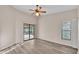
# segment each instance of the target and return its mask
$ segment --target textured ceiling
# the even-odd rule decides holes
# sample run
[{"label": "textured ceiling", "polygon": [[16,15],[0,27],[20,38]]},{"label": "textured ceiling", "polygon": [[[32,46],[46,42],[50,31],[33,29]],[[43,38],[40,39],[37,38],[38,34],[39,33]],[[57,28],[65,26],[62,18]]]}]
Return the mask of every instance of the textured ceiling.
[{"label": "textured ceiling", "polygon": [[[55,13],[61,12],[74,9],[78,7],[77,5],[40,5],[42,6],[42,10],[46,10],[48,12],[43,15],[45,15]],[[36,7],[33,5],[14,5],[13,7],[17,9],[18,10],[22,11],[23,12],[34,13],[31,11],[28,10],[30,9],[34,9]]]}]

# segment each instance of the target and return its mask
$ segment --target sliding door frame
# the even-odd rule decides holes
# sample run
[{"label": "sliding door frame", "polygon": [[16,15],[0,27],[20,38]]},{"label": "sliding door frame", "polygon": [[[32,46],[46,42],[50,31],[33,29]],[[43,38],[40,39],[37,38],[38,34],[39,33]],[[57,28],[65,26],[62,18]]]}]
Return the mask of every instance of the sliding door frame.
[{"label": "sliding door frame", "polygon": [[[23,23],[23,41],[26,41],[31,40],[35,38],[35,24],[31,24]],[[30,39],[24,40],[24,28],[25,24],[29,26],[29,38]],[[30,35],[30,29],[31,25],[34,26],[33,33],[34,38],[31,38]]]}]

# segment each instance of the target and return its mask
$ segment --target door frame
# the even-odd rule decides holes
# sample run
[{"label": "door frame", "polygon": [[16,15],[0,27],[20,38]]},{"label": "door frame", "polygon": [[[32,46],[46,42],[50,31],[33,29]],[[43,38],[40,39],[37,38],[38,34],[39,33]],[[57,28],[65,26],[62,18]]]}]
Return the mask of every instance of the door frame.
[{"label": "door frame", "polygon": [[[23,23],[23,41],[26,41],[31,40],[35,38],[35,24],[33,24]],[[25,40],[24,39],[24,24],[29,25],[29,39]],[[30,26],[33,25],[34,25],[34,34],[33,32],[34,38],[30,39]]]}]

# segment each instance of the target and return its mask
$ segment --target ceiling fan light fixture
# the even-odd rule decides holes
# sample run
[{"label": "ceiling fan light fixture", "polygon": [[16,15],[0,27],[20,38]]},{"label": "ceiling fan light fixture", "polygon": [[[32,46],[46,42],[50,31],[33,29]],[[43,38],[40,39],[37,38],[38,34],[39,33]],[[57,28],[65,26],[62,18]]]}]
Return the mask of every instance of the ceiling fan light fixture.
[{"label": "ceiling fan light fixture", "polygon": [[33,14],[35,14],[37,16],[41,16],[41,13],[46,13],[46,11],[42,10],[41,11],[42,7],[38,5],[37,4],[35,9],[30,9],[30,11],[34,11]]},{"label": "ceiling fan light fixture", "polygon": [[34,15],[38,16],[41,14],[37,13]]}]

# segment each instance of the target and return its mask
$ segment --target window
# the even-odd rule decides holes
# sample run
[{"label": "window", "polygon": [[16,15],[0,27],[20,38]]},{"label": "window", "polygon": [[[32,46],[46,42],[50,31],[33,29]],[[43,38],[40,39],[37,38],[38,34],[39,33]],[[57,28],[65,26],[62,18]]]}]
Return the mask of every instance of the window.
[{"label": "window", "polygon": [[62,30],[61,34],[61,38],[67,40],[71,40],[71,33],[72,29],[71,24],[73,24],[69,21],[65,21],[67,22],[63,22]]}]

